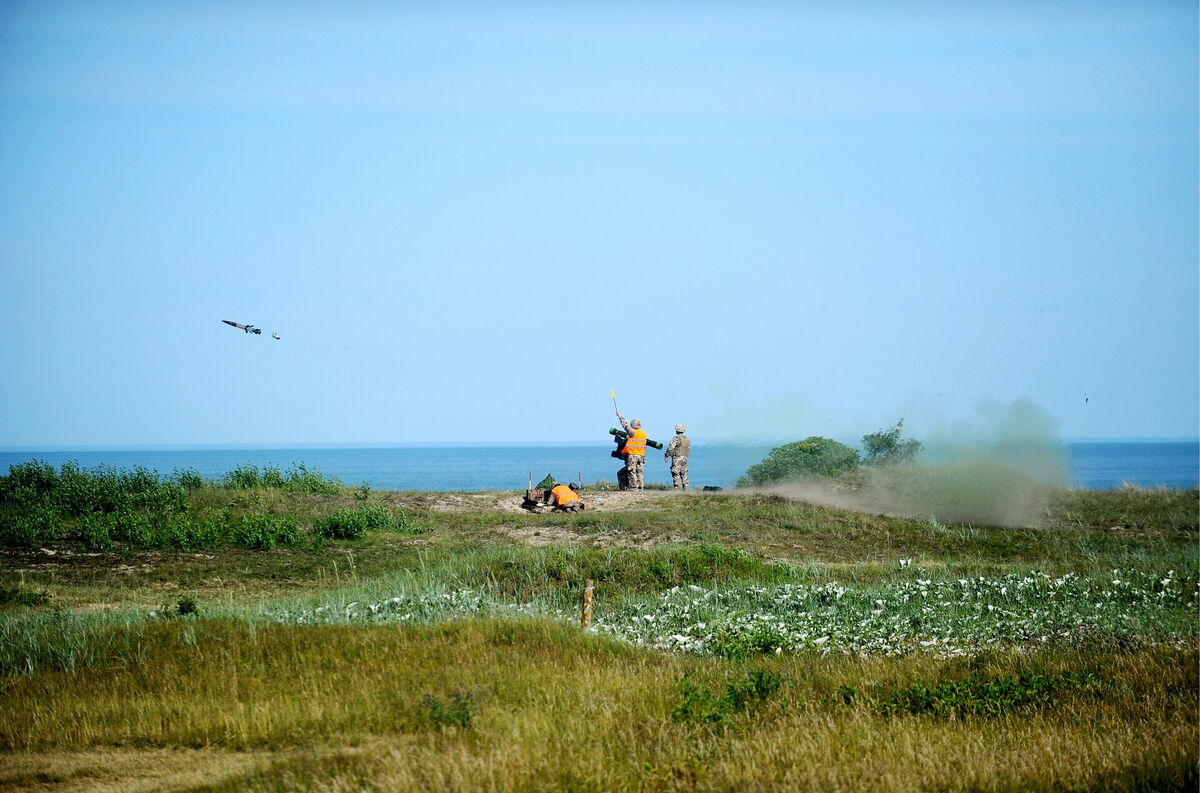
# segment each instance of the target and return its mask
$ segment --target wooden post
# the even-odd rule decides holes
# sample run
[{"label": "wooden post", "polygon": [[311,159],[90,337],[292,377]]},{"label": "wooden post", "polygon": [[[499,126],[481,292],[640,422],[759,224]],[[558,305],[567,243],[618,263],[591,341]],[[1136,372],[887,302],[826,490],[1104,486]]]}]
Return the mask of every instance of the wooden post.
[{"label": "wooden post", "polygon": [[592,615],[593,585],[593,581],[589,578],[585,584],[585,588],[583,596],[583,606],[581,624],[583,630],[589,629]]}]

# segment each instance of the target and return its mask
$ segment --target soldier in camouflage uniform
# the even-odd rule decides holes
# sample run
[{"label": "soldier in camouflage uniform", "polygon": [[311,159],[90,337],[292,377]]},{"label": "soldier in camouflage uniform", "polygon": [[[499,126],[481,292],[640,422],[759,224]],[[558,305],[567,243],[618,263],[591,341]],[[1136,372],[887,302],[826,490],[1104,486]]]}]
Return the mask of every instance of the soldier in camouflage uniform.
[{"label": "soldier in camouflage uniform", "polygon": [[624,483],[623,489],[642,491],[644,487],[644,474],[646,434],[641,428],[641,421],[637,419],[628,422],[618,411],[617,416],[623,429],[628,437],[625,446],[622,450],[626,466],[618,472],[618,484]]},{"label": "soldier in camouflage uniform", "polygon": [[685,434],[686,426],[678,423],[675,427],[676,434],[666,449],[664,455],[664,461],[671,460],[670,467],[674,487],[686,490],[689,484],[688,475],[688,457],[690,453],[690,441]]}]

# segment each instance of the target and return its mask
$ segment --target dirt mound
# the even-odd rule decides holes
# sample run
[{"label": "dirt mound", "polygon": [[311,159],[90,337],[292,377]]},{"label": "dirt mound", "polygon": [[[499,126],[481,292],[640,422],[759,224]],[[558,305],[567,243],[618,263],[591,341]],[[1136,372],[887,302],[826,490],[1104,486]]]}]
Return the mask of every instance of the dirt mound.
[{"label": "dirt mound", "polygon": [[[524,495],[523,491],[491,491],[470,493],[460,492],[430,492],[396,493],[385,499],[390,504],[403,509],[456,513],[497,511],[527,513],[521,506]],[[650,510],[658,500],[677,496],[681,491],[648,490],[644,491],[591,491],[585,489],[580,493],[588,511]]]}]

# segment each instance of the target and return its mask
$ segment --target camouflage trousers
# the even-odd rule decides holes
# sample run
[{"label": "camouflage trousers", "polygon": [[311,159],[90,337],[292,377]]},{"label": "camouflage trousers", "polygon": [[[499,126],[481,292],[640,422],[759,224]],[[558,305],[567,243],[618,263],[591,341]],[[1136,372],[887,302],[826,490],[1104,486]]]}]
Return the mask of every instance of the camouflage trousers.
[{"label": "camouflage trousers", "polygon": [[644,477],[643,477],[645,457],[641,455],[626,454],[625,458],[626,466],[617,472],[619,489],[631,489],[642,490],[644,486]]},{"label": "camouflage trousers", "polygon": [[672,476],[674,488],[687,489],[689,484],[688,475],[688,459],[685,455],[684,457],[673,457],[670,469]]}]

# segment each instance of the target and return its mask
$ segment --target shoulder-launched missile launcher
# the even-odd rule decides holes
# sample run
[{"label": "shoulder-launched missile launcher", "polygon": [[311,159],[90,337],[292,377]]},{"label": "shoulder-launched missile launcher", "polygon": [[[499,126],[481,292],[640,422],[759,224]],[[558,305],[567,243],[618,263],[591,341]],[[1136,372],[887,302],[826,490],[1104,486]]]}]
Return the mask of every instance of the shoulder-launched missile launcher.
[{"label": "shoulder-launched missile launcher", "polygon": [[[628,435],[624,430],[610,427],[609,432],[613,436],[617,446],[616,450],[609,453],[614,458],[621,459],[622,455],[620,450],[624,448]],[[665,444],[647,438],[646,446],[661,450]]]}]

